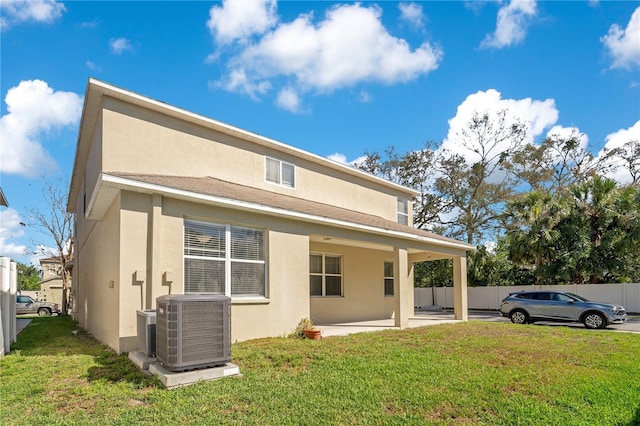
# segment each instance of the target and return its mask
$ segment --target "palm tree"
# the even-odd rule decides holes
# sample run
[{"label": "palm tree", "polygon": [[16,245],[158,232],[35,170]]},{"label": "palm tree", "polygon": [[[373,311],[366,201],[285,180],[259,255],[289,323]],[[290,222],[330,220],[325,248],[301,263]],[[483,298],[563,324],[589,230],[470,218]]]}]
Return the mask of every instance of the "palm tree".
[{"label": "palm tree", "polygon": [[567,210],[562,199],[555,199],[549,194],[537,192],[531,192],[509,203],[506,210],[506,220],[508,224],[507,239],[509,250],[508,259],[519,265],[528,265],[534,268],[537,285],[544,279],[548,277],[548,267],[545,272],[545,266],[551,264],[556,257],[557,244],[561,235],[557,227],[564,217]]}]

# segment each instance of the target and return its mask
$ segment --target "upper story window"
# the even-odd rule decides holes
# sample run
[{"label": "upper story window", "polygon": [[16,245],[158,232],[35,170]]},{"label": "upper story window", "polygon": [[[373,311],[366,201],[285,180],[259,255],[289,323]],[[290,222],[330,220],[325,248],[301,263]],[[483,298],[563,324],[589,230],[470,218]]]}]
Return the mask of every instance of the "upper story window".
[{"label": "upper story window", "polygon": [[184,227],[184,293],[205,293],[222,294],[232,297],[265,297],[266,292],[265,255],[265,238],[263,230],[235,226],[228,224],[219,224],[185,220]]},{"label": "upper story window", "polygon": [[405,225],[409,225],[409,220],[408,213],[409,209],[408,204],[409,203],[407,199],[399,198],[397,200],[397,219],[398,223]]},{"label": "upper story window", "polygon": [[295,165],[271,158],[267,157],[265,164],[265,177],[266,181],[291,188],[295,188]]}]

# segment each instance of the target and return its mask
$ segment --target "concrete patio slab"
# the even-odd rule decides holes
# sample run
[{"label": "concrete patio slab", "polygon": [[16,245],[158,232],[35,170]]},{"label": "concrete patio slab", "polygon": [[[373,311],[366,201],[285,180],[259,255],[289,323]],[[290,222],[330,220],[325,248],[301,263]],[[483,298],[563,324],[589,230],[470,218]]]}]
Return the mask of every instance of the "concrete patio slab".
[{"label": "concrete patio slab", "polygon": [[[355,322],[321,325],[317,325],[318,329],[322,330],[322,337],[343,336],[356,333],[378,331],[390,329],[400,329],[395,326],[395,322],[393,318],[389,319]],[[415,312],[413,316],[409,318],[408,328],[454,323],[460,323],[460,320],[455,320],[452,312],[441,311],[443,312],[426,311],[424,312]]]}]

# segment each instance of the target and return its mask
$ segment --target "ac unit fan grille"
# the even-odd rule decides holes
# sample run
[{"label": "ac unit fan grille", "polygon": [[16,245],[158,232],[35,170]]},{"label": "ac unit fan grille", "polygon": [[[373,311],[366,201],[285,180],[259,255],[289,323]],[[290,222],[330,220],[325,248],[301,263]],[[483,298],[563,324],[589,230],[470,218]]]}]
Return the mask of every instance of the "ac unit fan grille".
[{"label": "ac unit fan grille", "polygon": [[187,295],[181,296],[161,296],[157,301],[158,312],[157,323],[157,357],[163,365],[170,370],[177,371],[225,364],[231,360],[230,328],[230,299],[224,296],[212,295]]}]

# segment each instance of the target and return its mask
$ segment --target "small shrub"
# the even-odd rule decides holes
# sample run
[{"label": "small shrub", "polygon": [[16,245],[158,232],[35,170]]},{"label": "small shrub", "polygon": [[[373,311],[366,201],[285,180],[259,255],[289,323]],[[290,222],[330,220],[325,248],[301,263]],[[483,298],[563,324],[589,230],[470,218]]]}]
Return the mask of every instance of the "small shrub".
[{"label": "small shrub", "polygon": [[302,318],[296,327],[291,333],[288,337],[298,339],[304,339],[306,338],[304,330],[312,329],[316,328],[313,322],[310,318]]}]

